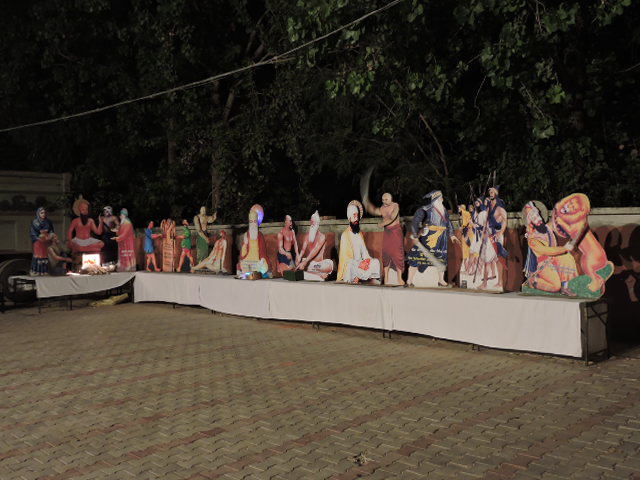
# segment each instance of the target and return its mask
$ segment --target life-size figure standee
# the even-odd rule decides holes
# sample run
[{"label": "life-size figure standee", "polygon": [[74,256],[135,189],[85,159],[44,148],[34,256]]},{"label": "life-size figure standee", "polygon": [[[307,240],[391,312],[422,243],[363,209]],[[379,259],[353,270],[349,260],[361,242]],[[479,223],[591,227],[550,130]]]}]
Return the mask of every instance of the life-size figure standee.
[{"label": "life-size figure standee", "polygon": [[278,244],[277,265],[277,271],[282,275],[284,271],[295,269],[297,260],[300,256],[295,232],[293,228],[293,221],[290,215],[286,215],[283,228],[277,235]]},{"label": "life-size figure standee", "polygon": [[73,205],[72,209],[76,217],[72,221],[67,232],[67,239],[70,250],[74,253],[99,253],[105,244],[101,241],[91,235],[100,235],[101,231],[90,216],[90,203],[80,195]]},{"label": "life-size figure standee", "polygon": [[113,214],[113,210],[111,206],[105,206],[102,213],[99,218],[98,233],[101,237],[103,244],[101,255],[102,265],[105,266],[113,265],[117,264],[118,258],[118,245],[115,240],[120,224],[118,217]]},{"label": "life-size figure standee", "polygon": [[462,262],[459,275],[461,287],[496,292],[503,292],[508,265],[507,260],[508,253],[505,244],[505,235],[507,228],[507,213],[504,201],[499,197],[499,187],[495,185],[488,189],[488,197],[478,197],[471,208],[471,218],[466,229],[466,238],[463,226],[463,237],[469,242],[469,249],[468,258]]},{"label": "life-size figure standee", "polygon": [[160,227],[162,231],[162,271],[167,272],[173,272],[175,269],[175,249],[176,227],[175,222],[169,218],[161,221]]},{"label": "life-size figure standee", "polygon": [[320,217],[317,211],[311,216],[310,223],[309,232],[303,235],[302,240],[302,245],[295,270],[300,270],[304,272],[303,276],[304,280],[317,281],[324,281],[335,269],[335,263],[329,258],[325,258],[326,246],[326,235],[320,231]]},{"label": "life-size figure standee", "polygon": [[244,234],[239,259],[237,266],[237,274],[238,278],[248,278],[248,275],[258,272],[262,278],[267,278],[271,277],[270,265],[267,254],[266,243],[264,236],[259,230],[259,226],[264,218],[264,211],[262,207],[256,204],[250,209],[249,216],[249,224],[248,231]]},{"label": "life-size figure standee", "polygon": [[217,211],[210,215],[207,214],[206,207],[202,206],[198,214],[193,219],[195,230],[197,235],[196,240],[197,261],[202,262],[209,254],[209,245],[210,239],[207,230],[207,226],[214,223],[217,218]]},{"label": "life-size figure standee", "polygon": [[145,269],[148,271],[152,271],[150,266],[153,266],[154,271],[163,271],[158,267],[155,252],[154,239],[158,238],[162,238],[162,234],[153,234],[154,222],[150,221],[145,231],[144,247],[144,251],[146,256],[145,263]]},{"label": "life-size figure standee", "polygon": [[412,233],[411,237],[413,246],[407,255],[407,261],[409,265],[408,280],[408,286],[437,287],[447,287],[451,286],[445,281],[444,275],[447,269],[448,257],[448,245],[449,237],[455,243],[459,243],[454,231],[448,212],[444,206],[442,192],[438,190],[434,190],[423,197],[430,199],[429,203],[420,208],[415,212],[412,222]]},{"label": "life-size figure standee", "polygon": [[64,252],[63,252],[57,235],[54,233],[50,235],[51,243],[48,248],[47,251],[49,262],[49,274],[53,276],[62,276],[67,274],[69,268],[72,263],[72,259]]},{"label": "life-size figure standee", "polygon": [[363,203],[368,214],[376,216],[382,217],[382,221],[378,223],[378,226],[383,228],[383,244],[382,248],[383,258],[384,284],[389,285],[404,285],[403,274],[405,267],[404,236],[402,225],[400,221],[400,207],[398,203],[394,202],[391,194],[387,192],[381,196],[382,204],[380,207],[376,207],[369,199],[369,182],[373,167],[370,167],[362,177],[360,186]]},{"label": "life-size figure standee", "polygon": [[118,245],[118,257],[117,272],[127,272],[136,271],[135,244],[135,233],[132,223],[129,218],[128,209],[122,208],[120,214],[120,226],[118,230],[118,235],[114,239]]},{"label": "life-size figure standee", "polygon": [[220,233],[220,237],[215,242],[212,250],[208,257],[194,266],[191,270],[193,272],[205,270],[215,273],[228,273],[223,265],[226,257],[227,245],[227,233],[223,229]]},{"label": "life-size figure standee", "polygon": [[187,220],[183,218],[182,223],[182,230],[180,234],[174,237],[181,242],[181,252],[179,261],[177,269],[178,272],[181,272],[186,257],[190,261],[189,270],[195,263],[191,252],[192,246],[191,233],[189,228],[189,224]]},{"label": "life-size figure standee", "polygon": [[[590,211],[590,203],[586,194],[574,193],[557,202],[552,211],[549,223],[545,224],[536,205],[530,201],[525,207],[525,215],[527,223],[527,243],[529,248],[525,272],[527,279],[522,287],[523,293],[541,295],[556,294],[584,298],[598,298],[605,292],[605,282],[613,274],[613,263],[607,259],[605,250],[596,239],[588,224],[588,215]],[[558,244],[556,236],[569,240],[562,246]],[[573,252],[578,257],[582,274],[579,274]]]},{"label": "life-size figure standee", "polygon": [[47,217],[47,210],[43,207],[39,207],[36,212],[35,218],[32,222],[30,228],[30,235],[32,243],[32,253],[33,253],[30,271],[30,275],[34,276],[45,275],[49,274],[49,266],[48,249],[51,244],[54,233],[53,223]]},{"label": "life-size figure standee", "polygon": [[[389,193],[384,193],[381,198],[382,202],[382,206],[376,207],[366,196],[363,200],[364,206],[369,214],[382,217],[382,221],[378,225],[384,229],[382,250],[383,256],[384,283],[388,285],[405,285],[402,276],[405,268],[404,237],[399,215],[399,205],[393,201],[393,196]],[[393,272],[393,282],[391,279],[391,272]]]},{"label": "life-size figure standee", "polygon": [[337,277],[337,282],[354,283],[361,283],[365,282],[373,284],[379,284],[380,274],[380,263],[378,259],[371,257],[366,246],[363,235],[360,229],[360,220],[365,212],[362,205],[358,200],[354,200],[348,204],[347,213],[347,217],[349,221],[349,226],[341,233],[340,242],[339,263]]}]

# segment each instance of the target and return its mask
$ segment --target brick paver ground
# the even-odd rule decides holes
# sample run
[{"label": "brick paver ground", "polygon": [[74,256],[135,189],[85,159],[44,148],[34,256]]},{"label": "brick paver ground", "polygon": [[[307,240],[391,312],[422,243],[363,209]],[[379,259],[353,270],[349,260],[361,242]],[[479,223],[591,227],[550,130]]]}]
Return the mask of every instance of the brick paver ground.
[{"label": "brick paver ground", "polygon": [[70,312],[57,308],[15,310],[0,316],[0,480],[9,479],[320,479],[391,478],[476,479],[617,479],[640,478],[640,358],[617,357],[589,367],[575,360],[489,350],[473,351],[468,346],[406,335],[384,340],[380,333],[365,330],[323,327],[318,331],[305,324],[263,321],[218,315],[198,308],[127,304],[99,309],[81,308]]}]

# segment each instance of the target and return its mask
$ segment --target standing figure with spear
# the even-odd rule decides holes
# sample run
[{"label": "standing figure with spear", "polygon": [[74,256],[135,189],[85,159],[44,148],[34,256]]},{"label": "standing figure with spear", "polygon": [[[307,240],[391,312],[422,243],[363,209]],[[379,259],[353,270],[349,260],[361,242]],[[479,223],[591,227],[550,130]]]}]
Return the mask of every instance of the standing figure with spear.
[{"label": "standing figure with spear", "polygon": [[504,278],[507,267],[506,261],[508,253],[504,245],[504,236],[507,226],[507,214],[504,201],[499,196],[499,186],[495,184],[488,189],[487,208],[487,214],[485,224],[483,231],[483,243],[480,250],[486,249],[485,264],[483,281],[479,288],[486,289],[491,278],[488,270],[491,270],[496,278],[496,286],[502,291],[504,287]]}]

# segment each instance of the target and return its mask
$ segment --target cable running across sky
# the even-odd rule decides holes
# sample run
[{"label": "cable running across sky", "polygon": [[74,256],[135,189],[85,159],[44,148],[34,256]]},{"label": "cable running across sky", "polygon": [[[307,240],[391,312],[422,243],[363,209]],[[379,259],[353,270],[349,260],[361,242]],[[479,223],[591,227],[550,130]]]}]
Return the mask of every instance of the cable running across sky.
[{"label": "cable running across sky", "polygon": [[371,16],[375,15],[392,7],[400,3],[405,0],[393,0],[385,5],[362,16],[323,35],[291,49],[281,54],[276,55],[267,60],[257,62],[249,65],[193,82],[185,84],[136,98],[124,100],[116,103],[73,114],[58,117],[42,121],[6,128],[0,129],[0,133],[4,133],[37,126],[51,124],[76,118],[86,116],[142,101],[154,99],[172,93],[198,87],[210,84],[220,79],[263,66],[275,64],[287,60],[289,55],[336,34],[358,23]]}]

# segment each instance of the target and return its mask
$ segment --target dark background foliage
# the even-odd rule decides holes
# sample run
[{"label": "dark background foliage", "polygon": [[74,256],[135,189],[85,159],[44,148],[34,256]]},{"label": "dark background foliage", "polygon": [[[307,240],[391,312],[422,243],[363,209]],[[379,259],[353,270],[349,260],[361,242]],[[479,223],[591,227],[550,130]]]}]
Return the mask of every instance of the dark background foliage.
[{"label": "dark background foliage", "polygon": [[[632,206],[640,204],[639,177],[638,87],[640,78],[640,4],[626,0],[596,2],[519,0],[404,0],[398,4],[274,64],[248,70],[208,84],[77,119],[0,134],[0,169],[72,172],[72,188],[99,205],[127,206],[135,222],[193,215],[201,204],[217,208],[222,222],[242,222],[252,203],[264,204],[268,221],[277,221],[287,213],[306,219],[317,207],[322,214],[344,217],[347,201],[359,196],[359,175],[373,164],[372,195],[390,191],[401,202],[403,215],[410,215],[430,189],[442,189],[451,206],[482,190],[494,170],[510,210],[518,210],[532,197],[550,205],[569,192],[587,192],[594,206]],[[380,0],[261,0],[134,0],[126,3],[101,0],[39,0],[31,2],[7,1],[0,19],[0,90],[0,129],[65,115],[145,95],[265,60],[332,30],[386,4]]]}]

